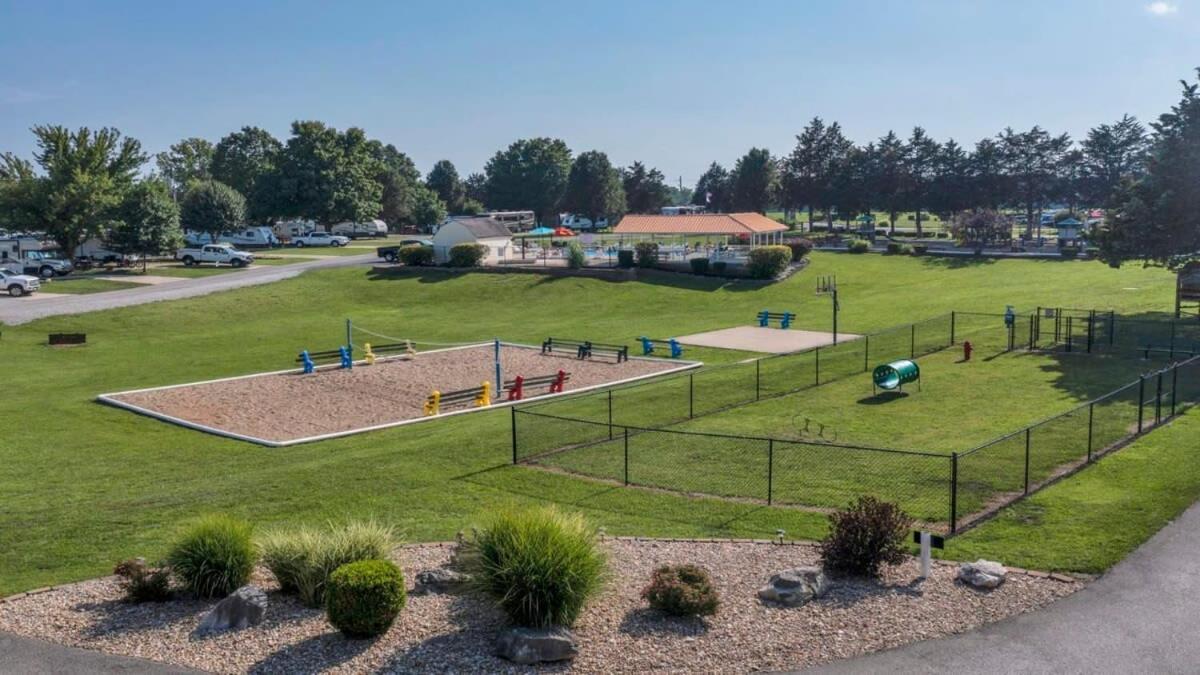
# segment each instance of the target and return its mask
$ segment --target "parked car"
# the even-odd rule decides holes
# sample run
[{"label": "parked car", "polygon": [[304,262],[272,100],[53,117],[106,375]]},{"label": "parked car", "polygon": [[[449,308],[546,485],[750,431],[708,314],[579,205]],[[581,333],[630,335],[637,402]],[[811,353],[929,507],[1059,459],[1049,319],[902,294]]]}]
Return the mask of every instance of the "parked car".
[{"label": "parked car", "polygon": [[40,289],[40,282],[37,277],[30,275],[19,273],[7,268],[0,268],[0,288],[3,288],[11,297],[20,297],[35,292]]},{"label": "parked car", "polygon": [[407,246],[416,245],[431,247],[433,246],[432,241],[425,239],[404,239],[397,244],[377,248],[377,255],[386,261],[393,264],[399,261],[399,253],[400,249]]},{"label": "parked car", "polygon": [[386,223],[384,221],[376,219],[368,222],[345,222],[333,225],[329,230],[334,234],[349,237],[350,239],[365,238],[383,238],[387,236],[388,230]]},{"label": "parked car", "polygon": [[178,250],[175,255],[175,259],[181,261],[186,266],[190,266],[205,263],[228,264],[234,267],[245,267],[254,261],[253,255],[247,252],[237,250],[231,244],[208,244],[200,247],[191,247]]},{"label": "parked car", "polygon": [[316,246],[328,246],[339,247],[344,246],[350,242],[350,238],[326,232],[310,232],[296,237],[292,239],[293,245],[297,247]]}]

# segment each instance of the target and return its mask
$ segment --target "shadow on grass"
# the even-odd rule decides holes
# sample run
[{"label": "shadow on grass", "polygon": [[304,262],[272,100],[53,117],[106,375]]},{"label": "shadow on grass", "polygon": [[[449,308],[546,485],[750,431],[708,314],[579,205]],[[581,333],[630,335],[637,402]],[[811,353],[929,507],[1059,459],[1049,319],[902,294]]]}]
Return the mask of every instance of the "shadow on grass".
[{"label": "shadow on grass", "polygon": [[909,392],[895,391],[885,391],[860,399],[856,402],[861,405],[881,405],[909,397]]},{"label": "shadow on grass", "polygon": [[923,266],[940,269],[959,269],[983,267],[994,264],[999,258],[970,255],[957,255],[949,256],[926,255],[920,256]]}]

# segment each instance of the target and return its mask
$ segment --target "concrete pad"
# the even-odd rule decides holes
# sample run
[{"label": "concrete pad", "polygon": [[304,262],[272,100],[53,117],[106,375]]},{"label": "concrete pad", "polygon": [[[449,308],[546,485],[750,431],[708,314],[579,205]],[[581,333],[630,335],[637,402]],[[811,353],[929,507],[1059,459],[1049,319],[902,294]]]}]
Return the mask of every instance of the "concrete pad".
[{"label": "concrete pad", "polygon": [[[788,353],[833,344],[833,333],[754,326],[740,326],[736,327],[677,337],[678,342],[689,345],[765,353]],[[838,332],[838,343],[856,339],[862,336]]]},{"label": "concrete pad", "polygon": [[166,283],[178,282],[183,279],[179,277],[159,276],[148,275],[136,275],[122,276],[118,275],[110,276],[99,276],[95,278],[108,281],[124,282],[149,285],[156,285]]}]

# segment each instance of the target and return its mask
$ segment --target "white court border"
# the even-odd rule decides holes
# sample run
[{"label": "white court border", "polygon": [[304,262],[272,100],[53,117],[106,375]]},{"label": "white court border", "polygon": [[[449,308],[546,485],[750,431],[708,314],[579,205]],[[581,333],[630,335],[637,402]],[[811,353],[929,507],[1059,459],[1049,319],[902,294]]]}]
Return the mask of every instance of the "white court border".
[{"label": "white court border", "polygon": [[[678,364],[675,368],[561,392],[530,397],[519,401],[498,401],[488,406],[470,407],[436,415],[412,418],[381,424],[283,441],[268,440],[190,421],[120,400],[120,396],[247,379],[296,373],[296,368],[208,380],[100,394],[95,398],[99,402],[177,425],[219,436],[270,447],[283,447],[326,440],[412,424],[443,419],[454,416],[514,406],[520,404],[618,386],[648,379],[661,377],[701,367],[704,362],[629,355],[628,359]],[[418,355],[495,346],[494,340],[480,343],[418,352]],[[501,341],[501,346],[539,350],[539,346]],[[341,369],[338,364],[317,367],[316,371]],[[402,359],[404,355],[394,355],[375,359],[381,361]],[[364,360],[354,362],[356,366],[367,364]]]}]

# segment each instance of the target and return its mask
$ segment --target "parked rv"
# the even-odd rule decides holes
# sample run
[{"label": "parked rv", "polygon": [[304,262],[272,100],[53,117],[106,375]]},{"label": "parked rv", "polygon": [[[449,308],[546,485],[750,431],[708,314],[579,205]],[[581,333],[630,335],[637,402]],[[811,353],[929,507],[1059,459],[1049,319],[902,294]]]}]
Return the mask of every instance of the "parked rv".
[{"label": "parked rv", "polygon": [[19,267],[21,273],[37,275],[43,278],[47,278],[69,274],[74,268],[70,261],[55,256],[51,253],[43,250],[40,239],[33,237],[19,237],[0,239],[0,263],[11,269],[14,265]]},{"label": "parked rv", "polygon": [[304,235],[317,229],[316,222],[307,220],[293,220],[291,221],[282,221],[278,222],[273,226],[273,230],[276,236],[281,240],[287,242],[297,237]]},{"label": "parked rv", "polygon": [[609,227],[607,219],[601,218],[594,223],[589,219],[573,214],[560,214],[560,220],[561,226],[576,231],[581,231],[601,229]]},{"label": "parked rv", "polygon": [[353,222],[345,222],[333,225],[330,229],[331,234],[344,236],[351,239],[366,238],[386,238],[388,234],[388,228],[384,221],[376,219],[368,222],[357,223]]},{"label": "parked rv", "polygon": [[[243,248],[268,248],[281,246],[280,240],[269,227],[248,227],[237,231],[224,233],[217,237],[217,243],[226,243]],[[213,243],[211,234],[189,231],[185,233],[185,241],[188,245],[197,246]]]}]

